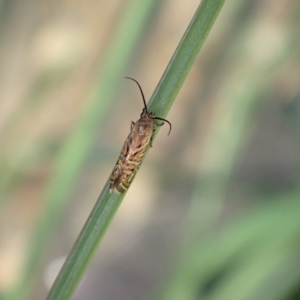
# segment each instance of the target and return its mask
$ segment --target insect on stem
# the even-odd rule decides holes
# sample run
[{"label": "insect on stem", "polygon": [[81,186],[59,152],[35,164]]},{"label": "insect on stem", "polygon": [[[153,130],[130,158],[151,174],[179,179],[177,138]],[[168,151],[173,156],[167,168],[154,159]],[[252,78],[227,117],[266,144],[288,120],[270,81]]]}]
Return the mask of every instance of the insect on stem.
[{"label": "insect on stem", "polygon": [[124,144],[116,164],[110,177],[110,192],[114,192],[120,194],[124,193],[128,189],[134,178],[142,162],[147,149],[152,146],[152,142],[156,127],[164,124],[157,124],[154,120],[160,120],[168,123],[170,127],[168,135],[170,134],[172,127],[171,123],[167,120],[162,118],[156,117],[154,112],[148,112],[146,103],[143,91],[138,81],[130,77],[124,77],[136,82],[140,90],[143,99],[144,107],[141,114],[140,119],[135,122],[132,122],[131,126],[131,130]]}]

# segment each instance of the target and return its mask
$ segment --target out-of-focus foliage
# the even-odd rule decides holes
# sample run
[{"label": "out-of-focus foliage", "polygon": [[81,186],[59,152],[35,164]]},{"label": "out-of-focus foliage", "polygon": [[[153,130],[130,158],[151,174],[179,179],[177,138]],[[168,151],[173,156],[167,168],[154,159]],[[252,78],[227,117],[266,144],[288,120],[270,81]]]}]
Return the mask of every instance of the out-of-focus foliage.
[{"label": "out-of-focus foliage", "polygon": [[[299,183],[299,128],[300,122],[299,53],[300,1],[234,0],[227,1],[193,69],[168,117],[174,128],[167,139],[167,129],[162,129],[112,225],[95,260],[73,299],[95,299],[101,291],[102,299],[140,299],[149,295],[156,299],[299,299],[299,293]],[[0,288],[3,294],[17,286],[22,268],[33,248],[30,237],[44,207],[42,200],[56,168],[58,155],[65,142],[78,126],[91,94],[98,88],[96,75],[107,59],[107,50],[117,34],[115,30],[130,1],[27,1],[1,1],[0,6],[0,201],[1,208]],[[119,79],[107,77],[108,85],[113,82],[116,93],[99,127],[97,138],[92,141],[84,169],[67,167],[77,180],[69,185],[65,201],[70,205],[59,215],[52,216],[57,233],[46,241],[44,257],[36,272],[30,299],[44,299],[53,276],[50,262],[68,253],[114,164],[129,129],[131,120],[137,120],[142,108],[138,92],[125,82],[119,83],[125,75],[139,80],[148,99],[155,87],[200,1],[164,1],[159,3],[147,15],[146,28],[129,61],[116,63],[129,65]],[[86,146],[79,143],[67,156],[69,160]],[[61,188],[67,183],[61,180]]]}]

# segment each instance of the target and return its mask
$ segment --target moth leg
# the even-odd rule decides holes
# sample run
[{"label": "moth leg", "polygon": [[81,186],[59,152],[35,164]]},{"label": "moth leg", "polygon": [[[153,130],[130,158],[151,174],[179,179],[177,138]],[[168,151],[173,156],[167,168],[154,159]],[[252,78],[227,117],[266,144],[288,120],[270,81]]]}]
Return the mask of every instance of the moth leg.
[{"label": "moth leg", "polygon": [[137,172],[137,169],[136,169],[128,176],[127,181],[127,183],[130,185],[134,178]]},{"label": "moth leg", "polygon": [[132,161],[125,158],[126,159],[126,163],[136,166],[139,166],[141,162]]},{"label": "moth leg", "polygon": [[118,164],[116,164],[113,170],[112,175],[116,177],[120,172],[121,174],[122,169],[120,165]]},{"label": "moth leg", "polygon": [[131,175],[133,171],[131,170],[125,170],[122,172],[128,175]]},{"label": "moth leg", "polygon": [[119,176],[122,172],[122,167],[117,163],[114,168],[111,175],[110,179],[109,192],[112,193],[112,192],[116,186],[116,181]]},{"label": "moth leg", "polygon": [[148,146],[148,143],[146,143],[140,147],[135,149],[134,154],[138,153],[139,151]]},{"label": "moth leg", "polygon": [[127,158],[121,153],[119,157],[124,163],[131,164],[136,166],[140,164],[140,162],[132,161]]}]

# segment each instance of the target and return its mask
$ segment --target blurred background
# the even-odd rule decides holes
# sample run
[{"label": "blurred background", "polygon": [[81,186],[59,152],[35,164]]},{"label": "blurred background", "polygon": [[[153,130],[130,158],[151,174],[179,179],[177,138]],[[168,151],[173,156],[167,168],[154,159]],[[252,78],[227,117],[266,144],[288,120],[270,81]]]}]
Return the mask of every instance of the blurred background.
[{"label": "blurred background", "polygon": [[[226,2],[167,118],[174,128],[168,137],[168,125],[162,128],[75,294],[74,299],[300,299],[300,189],[299,185],[300,121],[300,44],[300,1],[234,0]],[[138,119],[143,107],[141,96],[136,85],[123,77],[129,76],[138,80],[149,100],[200,1],[157,0],[95,1],[38,0],[15,1],[2,0],[0,4],[0,272],[0,299],[44,299],[62,263],[72,246],[112,170],[130,128],[130,122]]]}]

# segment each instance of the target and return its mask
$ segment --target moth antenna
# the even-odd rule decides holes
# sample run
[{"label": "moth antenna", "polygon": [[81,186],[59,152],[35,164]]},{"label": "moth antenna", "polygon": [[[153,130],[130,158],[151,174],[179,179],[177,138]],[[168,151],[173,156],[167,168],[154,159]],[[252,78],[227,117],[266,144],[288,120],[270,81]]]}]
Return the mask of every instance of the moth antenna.
[{"label": "moth antenna", "polygon": [[[147,105],[145,99],[145,97],[142,89],[138,81],[130,77],[124,77],[131,80],[137,83],[138,86],[140,90],[142,97],[146,113],[148,114]],[[163,121],[168,123],[170,127],[168,134],[169,135],[172,129],[172,125],[168,120],[161,118],[157,117],[152,118],[155,119]]]},{"label": "moth antenna", "polygon": [[169,135],[172,129],[172,124],[167,120],[162,118],[156,117],[152,118],[155,119],[161,120],[168,123],[170,127],[168,134]]},{"label": "moth antenna", "polygon": [[134,79],[129,77],[124,77],[131,80],[132,80],[137,83],[138,86],[142,95],[144,106],[147,114],[148,114],[147,105],[146,103],[144,94],[142,89],[140,85],[137,80]]}]

